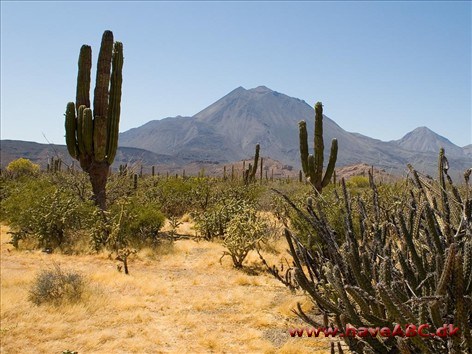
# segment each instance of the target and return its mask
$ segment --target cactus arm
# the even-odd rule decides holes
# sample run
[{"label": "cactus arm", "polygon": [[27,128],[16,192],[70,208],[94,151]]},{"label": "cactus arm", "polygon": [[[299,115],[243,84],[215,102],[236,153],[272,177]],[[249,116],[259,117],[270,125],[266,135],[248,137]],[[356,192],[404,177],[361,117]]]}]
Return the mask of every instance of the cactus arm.
[{"label": "cactus arm", "polygon": [[317,102],[315,106],[315,124],[314,147],[314,169],[315,167],[314,176],[315,180],[311,182],[317,187],[320,186],[322,179],[322,173],[324,158],[323,126],[322,102]]},{"label": "cactus arm", "polygon": [[96,161],[101,162],[105,160],[106,154],[107,129],[107,121],[106,117],[96,116],[94,120],[93,139],[93,144],[94,156]]},{"label": "cactus arm", "polygon": [[313,185],[315,185],[315,175],[314,173],[315,169],[314,167],[315,163],[315,159],[313,155],[309,153],[308,158],[307,166],[308,172],[308,176],[310,179],[310,183]]},{"label": "cactus arm", "polygon": [[75,114],[75,105],[72,101],[67,104],[65,119],[66,143],[69,153],[73,158],[77,159],[79,154],[78,151],[76,136],[76,132],[77,120]]},{"label": "cactus arm", "polygon": [[256,144],[255,155],[254,160],[254,164],[251,171],[251,175],[250,179],[252,182],[255,178],[256,172],[257,172],[259,156],[260,149],[260,145],[258,144]]},{"label": "cactus arm", "polygon": [[85,154],[85,147],[83,137],[83,131],[84,111],[86,107],[85,105],[81,105],[78,109],[77,122],[77,138],[79,154],[80,158],[84,158]]},{"label": "cactus arm", "polygon": [[101,116],[106,121],[108,105],[108,101],[110,78],[110,74],[113,45],[113,33],[110,31],[105,31],[102,37],[101,45],[98,59],[96,80],[96,84],[94,92],[94,102],[93,106],[94,114],[94,118]]},{"label": "cactus arm", "polygon": [[262,184],[263,174],[263,159],[261,156],[260,169],[260,180]]},{"label": "cactus arm", "polygon": [[78,67],[77,85],[76,94],[76,105],[77,111],[81,105],[85,105],[86,107],[90,107],[90,97],[89,99],[91,76],[92,54],[91,47],[87,45],[82,45],[79,56]]},{"label": "cactus arm", "polygon": [[116,153],[118,145],[119,127],[120,113],[122,78],[123,56],[123,46],[121,42],[115,42],[112,63],[112,71],[110,87],[110,96],[109,100],[107,129],[108,133],[107,144],[107,160],[110,165],[113,163]]},{"label": "cactus arm", "polygon": [[333,174],[334,171],[337,158],[338,146],[337,139],[333,139],[332,142],[331,147],[330,156],[328,164],[322,183],[322,187],[326,187],[329,183]]},{"label": "cactus arm", "polygon": [[92,111],[90,108],[86,108],[83,110],[82,125],[82,138],[85,151],[86,154],[90,156],[93,152],[93,128]]},{"label": "cactus arm", "polygon": [[299,132],[300,154],[302,166],[302,169],[305,175],[308,175],[308,138],[307,132],[306,123],[305,121],[300,121],[299,124]]}]

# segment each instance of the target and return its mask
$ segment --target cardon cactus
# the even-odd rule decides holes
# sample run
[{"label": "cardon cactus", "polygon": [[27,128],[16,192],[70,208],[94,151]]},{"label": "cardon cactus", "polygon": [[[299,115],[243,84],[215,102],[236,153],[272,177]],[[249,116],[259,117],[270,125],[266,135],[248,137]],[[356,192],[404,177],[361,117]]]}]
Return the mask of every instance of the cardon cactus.
[{"label": "cardon cactus", "polygon": [[319,193],[321,193],[323,188],[327,186],[329,183],[334,170],[337,157],[338,146],[337,139],[332,140],[329,162],[325,173],[323,177],[324,150],[323,133],[323,107],[321,102],[317,102],[315,106],[315,124],[314,147],[314,155],[309,154],[307,129],[305,121],[299,122],[300,153],[302,166],[303,171],[306,177]]},{"label": "cardon cactus", "polygon": [[65,119],[66,143],[70,155],[79,161],[82,169],[89,174],[93,190],[95,203],[102,209],[106,209],[106,185],[109,168],[113,162],[117,152],[120,113],[123,58],[123,46],[121,42],[114,42],[112,31],[105,31],[103,35],[98,60],[93,105],[93,112],[90,106],[90,100],[89,96],[91,77],[91,46],[83,45],[80,51],[78,67],[76,102],[68,102],[66,110]]},{"label": "cardon cactus", "polygon": [[247,170],[243,170],[244,180],[244,182],[246,185],[255,181],[255,177],[258,166],[259,156],[260,150],[260,146],[261,145],[257,144],[255,150],[254,164],[249,164],[249,168]]}]

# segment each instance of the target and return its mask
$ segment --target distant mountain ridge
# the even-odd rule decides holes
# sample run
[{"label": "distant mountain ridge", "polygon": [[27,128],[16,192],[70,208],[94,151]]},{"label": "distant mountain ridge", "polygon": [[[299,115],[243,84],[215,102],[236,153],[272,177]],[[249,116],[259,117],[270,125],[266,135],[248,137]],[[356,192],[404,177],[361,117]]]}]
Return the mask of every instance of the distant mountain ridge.
[{"label": "distant mountain ridge", "polygon": [[[262,85],[252,89],[237,88],[192,117],[177,117],[151,121],[143,125],[120,134],[120,146],[136,147],[181,158],[185,161],[204,160],[222,163],[239,160],[252,156],[255,144],[260,143],[262,155],[299,168],[298,125],[299,120],[306,120],[309,133],[314,132],[314,109],[304,101],[272,90]],[[472,166],[472,160],[468,150],[455,145],[447,139],[424,127],[417,128],[400,139],[386,142],[356,133],[347,132],[327,116],[324,116],[324,130],[325,152],[328,153],[331,139],[337,138],[339,143],[338,166],[366,163],[398,173],[405,171],[407,163],[411,163],[419,170],[432,174],[436,171],[437,156],[440,146],[444,147],[452,169],[459,171]],[[309,141],[313,139],[311,133]],[[325,112],[330,110],[327,106]]]},{"label": "distant mountain ridge", "polygon": [[[0,140],[0,147],[1,166],[4,167],[11,161],[21,157],[27,158],[33,162],[39,164],[44,168],[47,164],[51,157],[59,158],[64,162],[65,166],[71,166],[73,161],[75,161],[75,165],[78,169],[79,163],[71,158],[65,145],[42,144],[34,142],[21,141],[17,140]],[[161,154],[157,154],[153,152],[137,148],[123,147],[119,147],[113,165],[116,169],[121,164],[127,164],[131,165],[143,161],[150,165],[156,165],[165,164],[170,166],[175,165],[180,165],[182,162],[171,156]]]},{"label": "distant mountain ridge", "polygon": [[[195,166],[202,163],[211,166],[226,164],[251,158],[257,143],[261,144],[261,156],[291,166],[296,170],[300,169],[299,154],[298,123],[301,119],[306,121],[309,134],[310,149],[313,149],[314,109],[304,101],[272,90],[263,85],[252,89],[237,88],[198,113],[191,117],[170,117],[159,120],[153,120],[139,127],[120,133],[119,142],[120,147],[114,165],[139,161],[148,166],[160,165],[173,170],[187,166]],[[451,175],[459,176],[466,169],[472,167],[472,144],[461,148],[426,127],[420,127],[408,133],[400,139],[386,142],[356,133],[347,132],[331,119],[324,115],[323,130],[326,160],[332,138],[337,138],[339,145],[337,167],[365,164],[372,165],[389,173],[402,174],[406,171],[406,166],[409,162],[418,170],[433,176],[437,175],[437,158],[440,147],[444,147],[449,161]],[[19,141],[1,140],[2,167],[15,157],[24,156],[44,164],[48,156],[54,156],[54,149],[59,149],[65,160],[70,159],[64,146],[54,146]],[[325,112],[329,111],[329,107],[325,107]]]}]

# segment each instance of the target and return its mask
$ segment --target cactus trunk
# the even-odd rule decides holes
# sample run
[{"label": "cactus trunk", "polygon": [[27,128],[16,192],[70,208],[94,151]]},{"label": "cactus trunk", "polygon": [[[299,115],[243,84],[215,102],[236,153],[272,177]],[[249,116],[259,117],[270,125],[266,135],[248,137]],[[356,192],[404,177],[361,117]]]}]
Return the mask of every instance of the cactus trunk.
[{"label": "cactus trunk", "polygon": [[94,202],[100,209],[105,210],[106,208],[106,186],[108,175],[109,170],[109,166],[105,161],[100,162],[94,161],[91,165],[88,172],[91,184],[92,184],[93,198]]}]

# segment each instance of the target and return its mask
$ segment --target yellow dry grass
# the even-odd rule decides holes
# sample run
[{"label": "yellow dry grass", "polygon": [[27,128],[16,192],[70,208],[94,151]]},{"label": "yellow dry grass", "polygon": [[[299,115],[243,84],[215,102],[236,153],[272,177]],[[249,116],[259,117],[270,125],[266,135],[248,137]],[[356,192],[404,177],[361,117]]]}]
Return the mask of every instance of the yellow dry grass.
[{"label": "yellow dry grass", "polygon": [[[223,251],[222,246],[216,243],[182,240],[176,242],[172,251],[156,255],[150,250],[142,251],[130,261],[130,276],[117,272],[115,262],[102,255],[69,256],[57,254],[46,254],[39,251],[16,251],[8,243],[7,227],[1,225],[1,321],[0,336],[2,353],[61,353],[67,349],[87,353],[329,353],[329,340],[322,338],[290,338],[288,328],[303,325],[291,311],[301,301],[305,309],[312,307],[304,296],[291,294],[284,286],[267,274],[252,275],[233,269],[229,257],[225,257],[220,265],[219,259]],[[57,307],[46,305],[36,306],[28,301],[28,291],[37,272],[45,268],[52,268],[55,262],[63,268],[81,272],[88,280],[87,292],[81,302]],[[249,267],[257,265],[257,254],[248,258]],[[267,258],[276,263],[278,255],[268,254]],[[283,250],[285,246],[281,240],[278,249]],[[191,233],[189,226],[183,225],[187,232]]]}]

